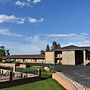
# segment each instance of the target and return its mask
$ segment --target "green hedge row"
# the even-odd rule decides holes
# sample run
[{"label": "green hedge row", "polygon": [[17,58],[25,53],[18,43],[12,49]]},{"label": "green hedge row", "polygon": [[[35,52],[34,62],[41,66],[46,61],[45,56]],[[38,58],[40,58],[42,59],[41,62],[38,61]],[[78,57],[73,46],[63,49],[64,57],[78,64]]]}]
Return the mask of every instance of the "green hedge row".
[{"label": "green hedge row", "polygon": [[10,67],[0,66],[0,69],[11,70],[13,70],[13,67]]},{"label": "green hedge row", "polygon": [[18,72],[27,73],[37,74],[38,72],[38,70],[32,70],[29,68],[16,68],[17,73]]}]

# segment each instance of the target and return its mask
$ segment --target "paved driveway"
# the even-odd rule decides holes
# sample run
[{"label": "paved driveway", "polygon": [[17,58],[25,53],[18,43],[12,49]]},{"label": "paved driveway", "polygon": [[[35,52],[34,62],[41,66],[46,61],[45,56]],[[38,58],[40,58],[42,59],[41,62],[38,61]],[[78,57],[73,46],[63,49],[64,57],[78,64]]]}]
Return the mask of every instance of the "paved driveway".
[{"label": "paved driveway", "polygon": [[55,65],[55,69],[60,72],[62,72],[69,77],[78,82],[81,83],[87,87],[90,88],[90,66],[77,65],[75,66],[70,66],[64,65],[66,66],[60,65]]}]

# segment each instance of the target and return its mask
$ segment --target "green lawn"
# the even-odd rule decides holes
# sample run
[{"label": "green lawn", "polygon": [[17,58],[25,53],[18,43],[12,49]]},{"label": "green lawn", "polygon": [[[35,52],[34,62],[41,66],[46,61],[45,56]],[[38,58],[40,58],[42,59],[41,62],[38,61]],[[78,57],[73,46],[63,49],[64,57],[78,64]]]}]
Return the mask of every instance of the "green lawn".
[{"label": "green lawn", "polygon": [[43,80],[40,81],[37,81],[32,83],[24,84],[22,85],[9,88],[4,89],[6,88],[3,89],[0,89],[1,90],[66,90],[60,85],[58,84],[60,83],[58,83],[54,80],[51,78]]}]

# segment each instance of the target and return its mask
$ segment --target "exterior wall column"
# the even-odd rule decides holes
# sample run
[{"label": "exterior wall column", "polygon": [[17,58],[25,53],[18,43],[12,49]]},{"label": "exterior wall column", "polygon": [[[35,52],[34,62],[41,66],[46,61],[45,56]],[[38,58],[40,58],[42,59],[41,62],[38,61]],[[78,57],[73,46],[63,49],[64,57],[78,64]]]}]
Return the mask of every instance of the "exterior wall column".
[{"label": "exterior wall column", "polygon": [[16,69],[16,63],[13,67],[13,70],[15,73]]},{"label": "exterior wall column", "polygon": [[83,65],[86,65],[86,51],[84,49],[83,54]]}]

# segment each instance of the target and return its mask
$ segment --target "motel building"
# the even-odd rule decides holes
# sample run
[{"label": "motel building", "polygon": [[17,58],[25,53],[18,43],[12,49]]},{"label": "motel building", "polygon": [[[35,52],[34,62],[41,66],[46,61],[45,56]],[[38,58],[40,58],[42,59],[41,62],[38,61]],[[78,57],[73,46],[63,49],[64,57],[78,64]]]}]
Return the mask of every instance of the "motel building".
[{"label": "motel building", "polygon": [[13,61],[24,63],[40,63],[51,64],[55,64],[70,65],[86,65],[90,63],[90,47],[82,47],[71,45],[70,46],[62,47],[61,49],[57,49],[53,51],[44,52],[46,53],[43,55],[40,54],[36,55],[12,55],[7,58],[8,59],[15,60]]}]

